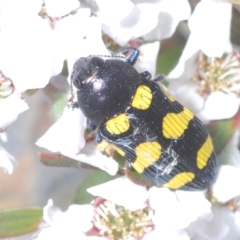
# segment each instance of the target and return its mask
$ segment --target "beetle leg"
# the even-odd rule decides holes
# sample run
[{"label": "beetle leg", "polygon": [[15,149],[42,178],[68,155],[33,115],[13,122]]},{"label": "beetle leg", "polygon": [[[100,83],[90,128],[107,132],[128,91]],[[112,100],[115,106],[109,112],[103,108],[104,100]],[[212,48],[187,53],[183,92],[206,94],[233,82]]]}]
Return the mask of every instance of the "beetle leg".
[{"label": "beetle leg", "polygon": [[78,102],[70,102],[67,106],[69,107],[67,108],[72,108],[74,111],[75,108],[79,108],[79,106]]},{"label": "beetle leg", "polygon": [[99,145],[102,141],[103,139],[103,138],[99,130],[96,137],[96,140]]},{"label": "beetle leg", "polygon": [[135,171],[135,170],[129,161],[126,161],[126,164],[127,170],[131,171]]},{"label": "beetle leg", "polygon": [[155,82],[159,82],[163,80],[164,78],[165,80],[165,75],[163,74],[159,74],[161,75],[156,76],[156,78],[152,80]]},{"label": "beetle leg", "polygon": [[97,127],[95,124],[88,119],[87,120],[87,129],[90,131],[94,131]]}]

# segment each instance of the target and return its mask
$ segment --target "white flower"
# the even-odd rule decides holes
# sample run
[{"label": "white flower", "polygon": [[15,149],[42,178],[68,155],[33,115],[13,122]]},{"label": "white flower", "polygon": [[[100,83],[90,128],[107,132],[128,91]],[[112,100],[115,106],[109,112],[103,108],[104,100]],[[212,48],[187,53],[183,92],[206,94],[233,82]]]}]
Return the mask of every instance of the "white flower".
[{"label": "white flower", "polygon": [[48,204],[44,208],[44,213],[43,218],[49,226],[45,228],[39,233],[37,240],[46,240],[57,239],[61,240],[68,239],[74,240],[81,239],[93,239],[91,240],[103,239],[96,237],[87,237],[84,233],[89,231],[93,227],[92,221],[94,213],[94,208],[90,205],[71,205],[66,212],[62,212],[58,207],[54,206],[52,200],[49,200]]},{"label": "white flower", "polygon": [[[75,61],[80,57],[84,48],[82,45],[84,41],[84,37],[90,27],[91,22],[90,13],[90,9],[86,8],[80,8],[74,15],[70,15],[56,22],[53,32],[55,45],[58,50],[55,54],[60,59],[67,59],[68,63],[69,71],[72,72],[72,63],[69,62],[69,59],[75,58],[73,61]],[[88,46],[90,47],[91,42]]]},{"label": "white flower", "polygon": [[[191,8],[188,1],[186,0],[177,0],[179,1],[171,0],[163,0],[159,1],[155,1],[156,5],[156,6],[160,11],[159,10],[158,21],[157,26],[143,37],[147,40],[160,40],[171,37],[180,21],[186,20],[190,17],[191,9]],[[138,0],[137,1],[134,2],[138,2]]]},{"label": "white flower", "polygon": [[160,47],[160,43],[161,42],[157,41],[156,42],[144,44],[139,47],[140,54],[136,63],[134,66],[135,69],[140,73],[146,71],[146,70],[154,77],[156,73],[156,63]]},{"label": "white flower", "polygon": [[164,188],[158,188],[154,187],[150,189],[150,197],[149,199],[150,205],[155,211],[153,218],[156,228],[161,228],[172,230],[179,230],[184,229],[189,226],[190,223],[196,221],[199,217],[202,218],[211,217],[211,204],[205,197],[204,192],[195,192],[179,191],[173,192],[168,189]]},{"label": "white flower", "polygon": [[70,158],[95,166],[107,172],[112,175],[116,174],[118,169],[118,165],[116,161],[111,158],[105,156],[97,149],[97,145],[94,141],[86,143],[85,139],[84,134],[86,127],[86,119],[83,115],[81,111],[77,109],[66,108],[61,118],[48,130],[46,134],[41,137],[36,143],[39,146],[48,149],[53,152],[59,152]]},{"label": "white flower", "polygon": [[115,203],[115,204],[123,206],[127,209],[132,210],[130,211],[135,211],[143,206],[146,201],[149,197],[149,194],[145,187],[141,186],[139,186],[130,181],[127,177],[123,176],[125,177],[118,178],[109,182],[92,187],[86,190],[94,196],[99,196],[102,198]]},{"label": "white flower", "polygon": [[[196,221],[191,224],[187,230],[189,234],[192,238],[190,239],[197,240],[219,239],[223,240],[234,239],[239,239],[240,235],[240,206],[239,201],[240,193],[239,189],[238,184],[240,180],[240,168],[228,165],[221,165],[219,169],[216,181],[212,186],[211,195],[211,199],[216,203],[212,205],[213,218],[200,218]],[[236,148],[235,141],[237,137],[238,139],[239,134],[236,134],[233,139],[231,144]],[[229,151],[233,148],[230,146]]]},{"label": "white flower", "polygon": [[79,8],[80,4],[78,0],[45,0],[44,2],[46,7],[47,13],[49,16],[54,17],[60,17],[66,15],[72,11],[78,8]]},{"label": "white flower", "polygon": [[[232,9],[231,4],[227,3],[219,2],[211,0],[203,0],[199,2],[194,11],[188,22],[191,34],[190,35],[187,44],[181,57],[178,65],[169,76],[173,78],[178,77],[187,69],[185,62],[189,59],[194,56],[194,54],[201,50],[209,57],[221,57],[224,52],[231,52],[232,50],[230,39],[230,31],[231,11]],[[205,49],[209,49],[209,52],[204,50]]]},{"label": "white flower", "polygon": [[72,154],[77,154],[84,146],[86,142],[84,136],[84,132],[86,128],[86,119],[78,108],[74,109],[66,107],[61,118],[49,129],[45,135],[38,140],[36,144],[40,146],[48,149],[53,152],[60,152],[65,155]]},{"label": "white flower", "polygon": [[[51,26],[47,18],[43,18],[38,15],[41,10],[42,1],[35,1],[32,3],[28,0],[23,1],[19,6],[16,1],[12,0],[10,4],[3,4],[1,11],[0,53],[0,68],[6,76],[10,78],[13,82],[17,92],[22,92],[28,89],[42,88],[46,85],[51,77],[60,73],[63,66],[63,62],[69,55],[71,56],[73,51],[77,49],[81,43],[88,27],[88,22],[90,15],[90,9],[79,9],[75,15],[70,15],[61,19],[55,19],[54,26]],[[66,14],[80,6],[78,0],[66,1],[60,1],[47,0],[46,5],[47,11],[54,15],[62,14]],[[15,6],[16,11],[12,11],[12,6]]]},{"label": "white flower", "polygon": [[239,108],[240,100],[238,96],[236,94],[232,93],[226,93],[218,91],[211,93],[206,100],[204,104],[204,109],[197,114],[198,117],[204,121],[211,120],[223,119],[227,119],[233,117],[237,112]]},{"label": "white flower", "polygon": [[[89,19],[83,20],[81,21],[84,26],[85,26],[86,30],[82,38],[84,37],[84,39],[80,39],[80,37],[69,41],[68,55],[67,56],[68,66],[69,72],[72,72],[73,66],[77,59],[91,55],[108,55],[109,57],[109,52],[103,42],[102,37],[101,23],[99,18],[97,17],[90,17]],[[78,28],[77,24],[75,27],[72,27],[72,30],[76,31]],[[69,81],[70,83],[70,78]]]},{"label": "white flower", "polygon": [[87,190],[90,193],[95,196],[99,196],[118,205],[123,206],[126,210],[137,211],[146,207],[146,202],[147,200],[147,206],[154,210],[152,214],[145,218],[153,222],[153,230],[148,233],[146,233],[143,239],[157,239],[161,238],[166,239],[182,239],[186,240],[190,239],[185,229],[192,223],[198,220],[199,218],[204,219],[212,219],[211,204],[205,197],[204,192],[193,192],[177,191],[173,192],[165,188],[160,188],[152,187],[148,192],[145,187],[141,187],[132,183],[125,177],[121,177],[121,178],[93,187]]},{"label": "white flower", "polygon": [[7,173],[12,174],[13,171],[17,164],[18,164],[14,157],[11,155],[4,149],[0,146],[0,167],[3,167],[5,172],[9,172]]},{"label": "white flower", "polygon": [[230,35],[231,13],[232,8],[231,4],[210,0],[202,0],[196,7],[193,14],[189,20],[188,23],[191,32],[190,41],[195,44],[195,52],[194,53],[200,50],[205,54],[210,57],[221,57],[224,52],[228,52],[232,51],[232,47],[230,41]]},{"label": "white flower", "polygon": [[28,109],[28,106],[25,102],[25,101],[20,98],[20,96],[14,92],[9,96],[5,98],[0,98],[0,110],[1,114],[0,123],[0,129],[8,126],[17,119],[18,115]]},{"label": "white flower", "polygon": [[[184,0],[173,1],[165,0],[161,0],[155,1],[151,3],[143,3],[140,1],[120,0],[112,2],[111,0],[108,1],[104,0],[96,0],[98,6],[100,10],[97,14],[101,18],[103,26],[103,31],[111,37],[118,43],[121,45],[125,45],[129,40],[137,38],[144,35],[147,40],[151,39],[160,39],[168,37],[174,32],[178,22],[189,17],[190,13],[190,7],[188,1]],[[176,5],[177,3],[181,7],[181,12]],[[174,8],[172,7],[174,3]]]},{"label": "white flower", "polygon": [[240,187],[239,189],[238,184],[240,181],[240,168],[231,166],[229,165],[224,165],[219,168],[218,176],[215,183],[212,188],[213,196],[219,201],[223,203],[224,203],[237,196],[240,196]]},{"label": "white flower", "polygon": [[[194,12],[188,22],[191,33],[183,53],[178,64],[168,76],[169,82],[169,89],[173,91],[176,98],[181,103],[197,114],[196,114],[202,121],[206,121],[218,119],[224,119],[232,117],[238,110],[240,101],[237,94],[240,89],[237,82],[239,78],[240,74],[239,62],[237,54],[232,52],[232,47],[230,43],[231,4],[209,0],[202,0],[196,7]],[[182,94],[185,92],[189,94]]]},{"label": "white flower", "polygon": [[[210,219],[206,219],[200,218],[189,226],[187,230],[189,235],[191,236],[191,239],[196,240],[221,240],[226,239],[224,240],[233,239],[237,239],[239,238],[231,237],[231,234],[233,229],[230,230],[230,226],[229,226],[233,220],[232,215],[229,209],[219,207],[215,205],[213,205],[212,209],[213,217]],[[226,234],[230,233],[230,235]]]},{"label": "white flower", "polygon": [[162,239],[167,240],[190,240],[190,239],[186,231],[184,230],[169,231],[169,230],[158,228],[160,229],[155,229],[155,230],[146,234],[143,239],[144,240]]},{"label": "white flower", "polygon": [[[55,152],[60,152],[65,155],[76,160],[95,166],[107,172],[112,175],[116,174],[118,167],[118,163],[111,158],[105,156],[97,149],[97,145],[94,141],[86,143],[84,135],[86,128],[86,119],[79,109],[71,109],[66,108],[62,116],[36,144],[49,150]],[[101,27],[99,19],[96,17],[89,18],[90,13],[89,9],[80,9],[76,16],[63,19],[63,22],[56,26],[56,31],[62,34],[69,32],[65,37],[71,39],[69,40],[65,39],[69,45],[68,52],[66,52],[68,63],[69,72],[72,72],[73,65],[78,58],[87,56],[92,54],[109,55],[109,53],[103,43],[101,36]],[[80,23],[82,27],[79,30],[78,25]],[[71,34],[73,39],[69,38]],[[70,27],[70,22],[73,25]],[[84,35],[86,39],[83,39]],[[70,81],[70,75],[69,77],[69,83]]]},{"label": "white flower", "polygon": [[[55,50],[52,33],[50,26],[46,20],[41,18],[38,14],[41,9],[41,1],[33,1],[26,0],[22,2],[11,0],[13,1],[4,1],[1,12],[0,53],[0,67],[4,74],[12,80],[17,92],[22,92],[28,89],[40,88],[45,86],[48,82],[53,73],[53,68],[56,59],[54,53]],[[58,69],[57,74],[61,71],[62,66]]]}]

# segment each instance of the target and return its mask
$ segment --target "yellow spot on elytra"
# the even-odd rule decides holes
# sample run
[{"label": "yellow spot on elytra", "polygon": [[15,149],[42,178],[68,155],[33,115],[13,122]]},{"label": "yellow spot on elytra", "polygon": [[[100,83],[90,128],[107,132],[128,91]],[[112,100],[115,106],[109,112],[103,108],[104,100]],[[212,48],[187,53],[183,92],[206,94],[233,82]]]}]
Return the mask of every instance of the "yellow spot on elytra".
[{"label": "yellow spot on elytra", "polygon": [[153,97],[152,92],[150,88],[144,85],[140,85],[137,89],[135,94],[133,98],[131,106],[138,109],[143,110],[145,110],[149,108],[151,104],[152,100]]},{"label": "yellow spot on elytra", "polygon": [[125,156],[125,152],[121,149],[117,147],[114,145],[112,145],[113,147],[121,156]]},{"label": "yellow spot on elytra", "polygon": [[130,128],[130,124],[129,120],[126,115],[127,114],[123,113],[113,118],[108,120],[106,123],[106,128],[109,133],[117,135],[121,134],[125,132]]},{"label": "yellow spot on elytra", "polygon": [[144,169],[148,167],[159,159],[161,155],[161,145],[157,142],[143,142],[138,145],[135,150],[136,154],[136,160],[131,164],[138,173],[143,173]]},{"label": "yellow spot on elytra", "polygon": [[178,189],[190,182],[194,179],[195,175],[194,173],[190,172],[181,172],[183,173],[179,173],[176,175],[168,182],[163,185],[165,187],[173,189]]},{"label": "yellow spot on elytra", "polygon": [[189,122],[194,118],[194,114],[187,109],[185,107],[182,112],[178,113],[168,113],[163,119],[163,124],[162,129],[163,127],[163,133],[164,137],[174,139],[178,138],[182,136],[184,132],[188,127]]},{"label": "yellow spot on elytra", "polygon": [[121,149],[112,144],[109,143],[103,139],[97,146],[97,149],[102,152],[106,153],[108,156],[113,157],[114,151],[117,151],[121,156],[125,156],[125,152]]},{"label": "yellow spot on elytra", "polygon": [[161,89],[168,99],[169,101],[174,102],[175,100],[173,96],[169,93],[167,89],[164,88],[166,87],[162,86]]},{"label": "yellow spot on elytra", "polygon": [[114,145],[109,143],[103,139],[97,146],[98,150],[100,150],[102,152],[106,153],[108,156],[113,157],[114,151],[116,151],[115,147]]},{"label": "yellow spot on elytra", "polygon": [[213,151],[213,146],[212,141],[209,135],[206,140],[200,149],[198,150],[197,155],[197,166],[199,169],[203,169],[206,166],[209,159]]}]

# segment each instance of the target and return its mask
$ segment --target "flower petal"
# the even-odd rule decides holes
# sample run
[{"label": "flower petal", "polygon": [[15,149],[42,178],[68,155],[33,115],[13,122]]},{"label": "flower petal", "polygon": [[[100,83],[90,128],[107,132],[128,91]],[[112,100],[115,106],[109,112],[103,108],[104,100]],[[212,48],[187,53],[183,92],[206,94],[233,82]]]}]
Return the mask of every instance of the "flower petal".
[{"label": "flower petal", "polygon": [[[125,45],[130,40],[142,36],[150,31],[157,26],[158,19],[159,9],[155,4],[145,3],[140,3],[133,6],[130,1],[125,1],[119,0],[121,1],[114,1],[114,7],[110,8],[107,4],[103,9],[99,3],[100,9],[98,15],[101,19],[103,24],[103,31],[108,35],[114,39],[117,43],[121,45]],[[124,16],[121,13],[121,19],[118,14],[111,14],[116,13],[115,9],[117,6],[118,12],[129,13]],[[119,6],[115,4],[120,3]],[[96,2],[100,3],[100,0]]]},{"label": "flower petal", "polygon": [[97,148],[97,144],[94,141],[87,143],[83,149],[81,150],[79,154],[76,155],[70,154],[65,155],[73,159],[89,164],[105,171],[109,174],[111,175],[115,175],[118,170],[118,163],[113,159],[102,154]]},{"label": "flower petal", "polygon": [[[4,75],[10,78],[13,82],[17,92],[22,92],[28,89],[42,88],[48,83],[51,76],[53,67],[55,64],[55,57],[54,52],[56,51],[52,35],[52,31],[47,21],[46,21],[37,15],[27,19],[19,19],[12,24],[10,23],[1,30],[0,35],[0,65]],[[58,68],[59,72],[60,72],[62,68]],[[14,15],[12,19],[16,19]]]},{"label": "flower petal", "polygon": [[65,213],[64,211],[64,220],[65,224],[71,224],[71,227],[75,228],[75,229],[80,231],[85,232],[89,231],[93,226],[92,219],[93,221],[94,213],[94,207],[91,205],[85,204],[87,205],[79,205],[73,204],[75,205],[71,205]]},{"label": "flower petal", "polygon": [[[132,10],[133,10],[134,4],[129,0],[115,0],[114,2],[110,0],[96,0],[98,6],[100,10],[100,11],[98,14],[98,15],[106,20],[106,21],[109,20],[115,19],[116,21],[120,21],[129,15]],[[113,9],[117,9],[117,11],[113,11]]]},{"label": "flower petal", "polygon": [[44,221],[45,221],[50,225],[54,224],[54,222],[55,222],[60,218],[61,218],[63,213],[61,209],[53,204],[53,200],[51,199],[49,199],[47,204],[43,209],[43,217]]},{"label": "flower petal", "polygon": [[53,152],[60,152],[65,155],[69,155],[78,153],[84,146],[85,144],[84,132],[86,128],[86,119],[82,112],[78,109],[73,109],[66,107],[61,118],[35,143],[39,146],[47,149]]},{"label": "flower petal", "polygon": [[24,100],[23,100],[15,93],[14,93],[9,96],[10,97],[0,99],[0,110],[1,114],[0,123],[0,128],[3,128],[8,126],[17,119],[18,115],[28,109],[28,105],[26,104]]},{"label": "flower petal", "polygon": [[202,240],[203,239],[220,240],[239,239],[240,235],[240,228],[236,225],[234,216],[234,212],[227,208],[221,206],[215,205],[214,204],[212,209],[213,213],[213,219],[210,221],[204,221],[200,219],[192,224],[189,228],[197,235],[190,239]]},{"label": "flower petal", "polygon": [[[211,205],[205,198],[203,192],[190,192],[178,191],[175,193],[165,188],[159,188],[153,187],[149,190],[150,194],[150,199],[149,197],[150,206],[155,210],[155,214],[153,217],[153,221],[156,225],[165,229],[174,230],[178,230],[186,228],[190,223],[194,221],[199,217],[203,216],[206,217],[206,215],[211,214],[210,207],[211,209]],[[196,205],[202,207],[200,208],[196,208]]]},{"label": "flower petal", "polygon": [[213,196],[217,198],[220,202],[224,203],[233,198],[240,195],[240,188],[238,188],[238,184],[240,181],[240,168],[235,167],[228,165],[224,165],[219,168],[218,176],[216,181],[212,188],[212,190]]},{"label": "flower petal", "polygon": [[134,211],[138,209],[141,209],[148,198],[149,194],[145,187],[137,185],[128,180],[129,179],[124,176],[119,178],[97,186],[87,189],[88,192],[94,196],[98,196],[109,201],[113,202],[118,205],[123,206],[127,209]]},{"label": "flower petal", "polygon": [[185,83],[180,80],[182,79],[177,80],[176,78],[175,80],[171,81],[168,87],[168,89],[172,91],[175,99],[184,106],[186,107],[194,113],[196,114],[202,110],[204,106],[204,100],[197,92],[198,88],[198,84],[194,82]]},{"label": "flower petal", "polygon": [[74,232],[85,232],[89,231],[92,227],[93,226],[92,222],[94,214],[94,207],[91,205],[70,205],[68,209],[64,212],[61,211],[61,209],[54,205],[53,206],[53,202],[50,198],[47,205],[44,208],[44,212],[43,217],[46,222],[50,225],[50,227],[54,226],[59,228],[59,231],[61,227],[62,227],[66,229],[70,229],[68,231],[74,230]]},{"label": "flower petal", "polygon": [[[144,36],[144,39],[149,40],[154,40],[158,39],[159,40],[167,38],[171,36],[174,32],[176,28],[180,21],[188,19],[190,17],[191,11],[190,5],[188,1],[186,0],[177,0],[179,1],[171,0],[163,0],[161,1],[160,1],[156,4],[156,8],[160,10],[158,20],[158,25],[152,30]],[[181,9],[181,11],[178,10]]]},{"label": "flower petal", "polygon": [[189,81],[189,80],[193,75],[197,67],[196,62],[199,56],[199,51],[196,46],[196,44],[192,41],[191,40],[191,34],[177,65],[168,75],[168,81],[172,81],[176,80],[184,84],[185,83]]},{"label": "flower petal", "polygon": [[143,72],[147,70],[153,76],[155,76],[156,70],[156,63],[158,54],[160,47],[160,42],[158,41],[155,42],[146,44],[144,44],[139,48],[140,52],[140,54],[138,58],[138,60],[134,66],[137,70],[139,72]]},{"label": "flower petal", "polygon": [[[82,42],[85,35],[88,30],[90,22],[90,13],[91,15],[90,9],[86,8],[81,8],[73,15],[64,18],[59,21],[57,21],[53,32],[55,45],[57,45],[56,49],[58,49],[58,50],[55,54],[56,57],[62,59],[70,58],[77,55],[77,53],[81,52],[82,48]],[[72,60],[76,62],[77,59]],[[60,52],[59,50],[60,48],[61,50]],[[76,57],[79,58],[79,56]]]},{"label": "flower petal", "polygon": [[86,57],[90,55],[109,55],[109,52],[103,42],[102,37],[101,22],[99,18],[97,17],[92,17],[87,20],[82,20],[82,21],[86,26],[85,39],[77,41],[73,41],[78,45],[75,45],[70,42],[69,50],[68,53],[67,57],[68,65],[69,72],[71,72],[73,68],[73,66],[77,59],[81,57]]},{"label": "flower petal", "polygon": [[218,91],[220,92],[214,92],[209,95],[205,102],[204,109],[196,115],[203,121],[216,120],[227,119],[233,117],[237,112],[239,108],[240,99],[233,93],[225,93]]},{"label": "flower petal", "polygon": [[200,50],[210,57],[221,57],[224,52],[229,52],[232,50],[230,42],[230,35],[231,13],[232,9],[231,4],[216,1],[208,0],[201,0],[195,8],[194,12],[189,20],[189,26],[191,33],[191,37],[195,40],[193,40]]},{"label": "flower petal", "polygon": [[147,233],[143,238],[143,240],[163,239],[166,240],[190,240],[190,239],[188,235],[185,230],[173,231],[168,231],[160,227],[158,228],[157,228],[151,232]]},{"label": "flower petal", "polygon": [[49,16],[54,17],[58,17],[63,16],[78,8],[80,5],[79,1],[77,0],[45,0],[44,2],[46,7],[47,13]]}]

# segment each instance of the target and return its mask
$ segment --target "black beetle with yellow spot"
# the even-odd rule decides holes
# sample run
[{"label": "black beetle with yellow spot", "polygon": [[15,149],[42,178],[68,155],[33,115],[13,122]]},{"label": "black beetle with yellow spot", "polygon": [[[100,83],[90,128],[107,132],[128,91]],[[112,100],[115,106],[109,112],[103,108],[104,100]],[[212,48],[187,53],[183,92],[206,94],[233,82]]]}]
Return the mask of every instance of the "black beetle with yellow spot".
[{"label": "black beetle with yellow spot", "polygon": [[200,120],[195,117],[194,114],[180,104],[167,92],[165,88],[159,85],[160,76],[152,80],[149,72],[138,73],[133,67],[139,55],[139,50],[130,47],[121,49],[113,54],[112,56],[129,51],[133,52],[123,61],[116,58],[109,58],[105,60],[98,56],[90,56],[86,58],[81,58],[75,63],[71,77],[71,81],[77,89],[77,104],[84,114],[92,124],[92,126],[98,127],[98,134],[97,139],[99,143],[104,139],[109,143],[115,146],[119,153],[124,156],[129,163],[138,173],[142,174],[149,180],[158,186],[162,186],[172,189],[195,190],[200,190],[207,189],[214,181],[216,173],[216,161],[212,141],[208,133]]}]

